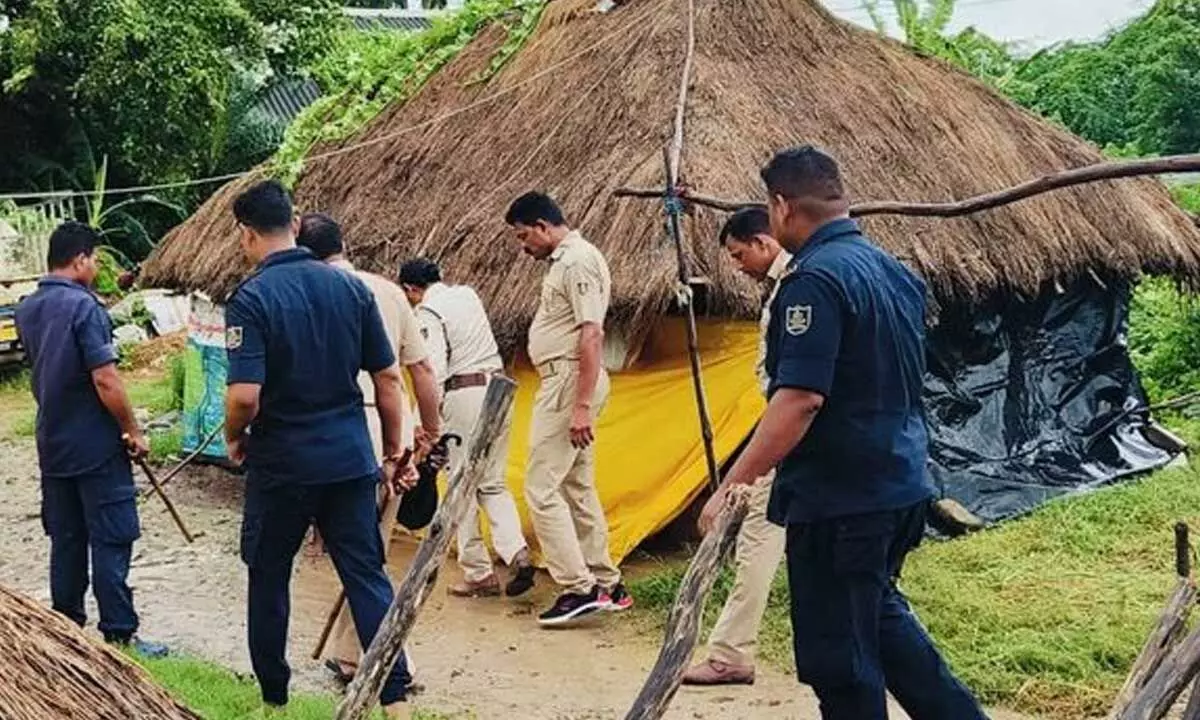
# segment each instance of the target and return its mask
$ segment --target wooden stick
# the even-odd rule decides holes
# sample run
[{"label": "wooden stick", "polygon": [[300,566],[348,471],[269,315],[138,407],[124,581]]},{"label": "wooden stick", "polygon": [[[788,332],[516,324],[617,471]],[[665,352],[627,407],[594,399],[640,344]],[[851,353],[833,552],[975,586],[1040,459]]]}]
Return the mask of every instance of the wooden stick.
[{"label": "wooden stick", "polygon": [[1190,633],[1162,663],[1131,702],[1126,710],[1118,716],[1119,720],[1159,720],[1166,715],[1182,693],[1183,689],[1200,674],[1200,627]]},{"label": "wooden stick", "polygon": [[1144,646],[1133,664],[1124,684],[1118,693],[1109,718],[1121,718],[1146,685],[1148,681],[1162,665],[1175,645],[1186,629],[1186,623],[1197,597],[1197,590],[1191,578],[1190,547],[1187,525],[1178,522],[1175,528],[1175,559],[1178,584],[1169,599]]},{"label": "wooden stick", "polygon": [[367,717],[415,622],[416,617],[448,549],[453,529],[462,519],[489,465],[489,456],[511,410],[517,384],[506,377],[493,376],[488,384],[481,413],[473,431],[467,452],[467,460],[454,474],[449,483],[446,496],[417,551],[391,606],[363,657],[355,676],[335,714],[336,720],[362,720]]},{"label": "wooden stick", "polygon": [[697,643],[705,601],[713,586],[723,559],[734,545],[747,509],[746,492],[731,492],[730,502],[718,518],[715,526],[703,539],[685,574],[666,625],[664,642],[655,665],[630,710],[624,720],[656,720],[663,716],[680,685],[688,662]]},{"label": "wooden stick", "polygon": [[1157,403],[1148,407],[1148,410],[1152,412],[1188,406],[1200,402],[1200,390],[1194,392],[1190,392],[1178,397]]},{"label": "wooden stick", "polygon": [[[930,217],[956,217],[995,208],[1050,191],[1092,182],[1150,175],[1200,171],[1200,153],[1156,158],[1104,162],[1046,175],[1000,190],[957,201],[936,203],[915,203],[896,201],[870,201],[851,205],[850,214],[857,217],[873,215],[896,215]],[[688,202],[725,211],[735,211],[744,207],[756,206],[763,207],[764,203],[757,201],[738,201],[716,198],[688,192],[685,197]],[[665,189],[625,187],[614,190],[614,196],[653,198],[664,197]]]},{"label": "wooden stick", "polygon": [[[217,436],[224,428],[224,423],[221,423],[209,433],[198,447],[191,453],[182,460],[159,480],[159,485],[164,487],[167,483],[193,461],[214,441]],[[142,492],[140,499],[144,499],[150,495],[154,490],[148,489]]]},{"label": "wooden stick", "polygon": [[678,187],[684,138],[684,128],[688,94],[695,51],[695,1],[688,0],[688,16],[684,66],[682,70],[678,97],[674,116],[672,141],[664,150],[664,172],[666,187],[663,198],[667,216],[667,229],[675,249],[678,280],[681,290],[681,300],[684,305],[689,361],[709,480],[710,489],[715,491],[719,483],[719,474],[714,445],[714,435],[703,382],[694,304],[691,299],[689,281],[691,277],[683,247],[681,220],[682,207]]},{"label": "wooden stick", "polygon": [[194,534],[190,533],[174,504],[159,483],[150,467],[143,458],[138,458],[136,462],[148,478],[155,493],[160,496],[177,526],[188,543],[192,543],[195,539],[204,536],[203,532]]},{"label": "wooden stick", "polygon": [[1193,683],[1189,695],[1189,699],[1184,711],[1181,716],[1180,720],[1200,720],[1200,676]]}]

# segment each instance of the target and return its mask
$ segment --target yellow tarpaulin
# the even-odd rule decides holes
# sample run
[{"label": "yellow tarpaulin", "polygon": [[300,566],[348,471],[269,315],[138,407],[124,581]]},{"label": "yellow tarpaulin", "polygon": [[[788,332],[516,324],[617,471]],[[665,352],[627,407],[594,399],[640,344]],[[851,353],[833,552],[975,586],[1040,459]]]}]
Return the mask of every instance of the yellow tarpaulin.
[{"label": "yellow tarpaulin", "polygon": [[[664,527],[690,504],[706,483],[707,472],[682,323],[672,318],[654,332],[642,352],[643,361],[635,369],[612,374],[610,399],[596,427],[597,483],[610,528],[610,547],[614,560],[619,562],[643,540]],[[704,384],[713,427],[718,462],[728,457],[751,430],[765,406],[753,375],[757,344],[757,327],[754,323],[701,322],[700,341]],[[518,386],[506,480],[516,496],[526,536],[535,541],[524,503],[523,486],[533,399],[539,379],[530,367],[520,364],[514,373]]]}]

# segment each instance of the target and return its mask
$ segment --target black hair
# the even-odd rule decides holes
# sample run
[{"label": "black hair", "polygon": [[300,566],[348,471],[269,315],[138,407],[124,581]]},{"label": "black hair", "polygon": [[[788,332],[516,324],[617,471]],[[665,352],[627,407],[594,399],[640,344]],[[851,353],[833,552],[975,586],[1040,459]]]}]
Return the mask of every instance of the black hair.
[{"label": "black hair", "polygon": [[745,242],[761,234],[770,235],[770,220],[766,209],[759,206],[748,206],[738,210],[726,220],[720,232],[719,241],[722,246],[731,239]]},{"label": "black hair", "polygon": [[341,228],[337,222],[330,216],[324,213],[306,213],[300,219],[300,229],[296,241],[299,246],[308,248],[317,259],[324,260],[334,255],[341,254],[344,250]]},{"label": "black hair", "polygon": [[291,224],[293,217],[293,206],[286,190],[277,180],[268,180],[257,183],[237,196],[233,205],[233,212],[238,222],[263,234],[285,231]]},{"label": "black hair", "polygon": [[844,190],[837,161],[830,155],[810,144],[781,151],[775,155],[759,173],[772,195],[779,195],[789,200],[805,198],[821,201],[838,201],[844,199]]},{"label": "black hair", "polygon": [[422,288],[426,288],[442,280],[441,272],[437,263],[427,258],[418,258],[404,262],[399,268],[399,283],[406,285],[411,285]]},{"label": "black hair", "polygon": [[47,266],[52,270],[64,268],[80,255],[91,256],[100,240],[99,232],[86,224],[74,221],[69,221],[61,224],[54,230],[49,239],[47,255]]},{"label": "black hair", "polygon": [[511,226],[518,224],[532,226],[541,221],[554,226],[561,226],[566,223],[563,214],[557,203],[549,196],[540,192],[528,192],[512,202],[505,216],[505,222]]}]

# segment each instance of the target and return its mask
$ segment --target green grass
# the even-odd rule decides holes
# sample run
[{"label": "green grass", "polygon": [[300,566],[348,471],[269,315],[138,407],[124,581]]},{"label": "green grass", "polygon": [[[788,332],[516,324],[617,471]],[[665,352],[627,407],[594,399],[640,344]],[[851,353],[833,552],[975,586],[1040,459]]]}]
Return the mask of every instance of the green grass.
[{"label": "green grass", "polygon": [[[911,556],[902,583],[914,606],[960,677],[988,703],[1058,718],[1073,718],[1104,713],[1173,586],[1173,524],[1182,519],[1200,530],[1200,472],[1189,468],[1163,471],[1145,480],[1049,504],[1029,516],[967,538],[926,544]],[[775,582],[760,638],[764,661],[790,669],[790,632],[783,574]],[[659,623],[673,600],[683,568],[671,567],[631,584],[640,607]],[[706,625],[710,625],[727,592],[731,574],[725,570],[706,609]]]},{"label": "green grass", "polygon": [[[214,664],[186,657],[172,657],[159,660],[134,658],[156,681],[181,702],[208,720],[238,720],[255,716],[261,705],[258,686],[252,678],[243,677]],[[332,717],[338,698],[331,694],[292,693],[286,712],[276,716],[288,720],[327,720]],[[414,720],[448,720],[465,717],[461,715],[449,715],[417,705],[413,714]],[[372,717],[383,717],[378,708]]]}]

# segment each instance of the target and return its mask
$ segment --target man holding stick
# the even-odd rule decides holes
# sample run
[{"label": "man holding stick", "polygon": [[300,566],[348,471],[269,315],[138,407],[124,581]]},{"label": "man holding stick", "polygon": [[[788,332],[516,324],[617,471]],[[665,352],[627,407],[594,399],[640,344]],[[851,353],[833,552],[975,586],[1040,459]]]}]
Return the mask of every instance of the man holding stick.
[{"label": "man holding stick", "polygon": [[[503,373],[503,365],[486,311],[477,293],[470,286],[444,284],[439,266],[433,260],[418,258],[401,265],[398,278],[409,301],[414,305],[439,386],[443,389],[442,411],[448,432],[468,438],[481,412],[488,383],[492,376]],[[502,588],[480,530],[478,515],[480,508],[486,513],[498,556],[512,571],[503,591],[509,596],[518,596],[533,588],[535,569],[531,564],[515,501],[505,481],[511,415],[493,447],[487,472],[457,530],[458,562],[463,572],[464,582],[450,586],[449,594],[459,597],[499,596]],[[466,447],[457,444],[449,450],[449,472],[452,476],[466,460]]]},{"label": "man holding stick", "polygon": [[778,153],[761,172],[768,189],[771,233],[795,257],[771,306],[766,361],[771,400],[749,443],[701,514],[701,528],[711,528],[734,485],[751,484],[777,466],[768,512],[769,520],[784,527],[797,677],[815,688],[825,720],[886,720],[888,690],[914,720],[969,720],[985,718],[975,698],[951,673],[895,583],[907,555],[921,540],[932,490],[926,479],[928,443],[923,407],[925,284],[907,268],[868,241],[851,218],[836,160],[811,145]]},{"label": "man holding stick", "polygon": [[593,426],[609,395],[609,378],[603,367],[603,325],[612,290],[608,264],[601,252],[568,226],[555,200],[541,193],[530,192],[513,201],[504,219],[514,230],[526,254],[550,263],[541,288],[539,305],[529,331],[528,353],[540,377],[533,415],[525,489],[528,509],[552,578],[563,590],[553,606],[537,618],[543,626],[561,625],[600,610],[626,610],[634,603],[609,555],[607,523],[595,486]]},{"label": "man holding stick", "polygon": [[101,238],[93,228],[78,222],[66,222],[51,234],[47,256],[48,275],[39,280],[37,290],[22,301],[16,312],[16,323],[32,367],[32,388],[37,404],[36,436],[41,477],[43,527],[51,542],[50,577],[52,608],[82,627],[86,624],[85,597],[89,582],[89,549],[91,556],[91,582],[100,612],[99,629],[108,643],[131,646],[141,654],[156,658],[167,654],[166,647],[136,639],[139,620],[127,580],[134,541],[141,536],[130,457],[144,458],[150,448],[138,425],[118,370],[111,321],[102,303],[89,289],[97,274],[96,248]]},{"label": "man holding stick", "polygon": [[[420,432],[414,432],[411,408],[403,383],[401,403],[403,422],[401,433],[402,448],[411,449],[418,439],[417,460],[427,452],[440,435],[437,384],[416,320],[402,289],[382,276],[357,270],[346,258],[341,228],[330,216],[323,213],[307,213],[301,217],[297,246],[309,249],[317,259],[356,276],[370,290],[383,321],[389,344],[401,365],[409,371],[421,419]],[[325,664],[339,682],[348,683],[353,678],[362,650],[349,609],[343,604],[333,627]],[[383,459],[380,416],[376,408],[374,384],[369,373],[361,372],[357,379],[363,398],[366,419],[375,458]],[[400,495],[392,494],[381,503],[379,526],[384,546],[385,559],[396,521]]]},{"label": "man holding stick", "polygon": [[[296,222],[288,194],[277,181],[265,181],[246,189],[233,203],[244,254],[257,268],[235,291],[226,305],[226,342],[229,361],[226,407],[226,440],[230,460],[248,468],[240,553],[249,570],[248,631],[252,664],[268,709],[287,705],[290,670],[286,660],[289,590],[294,558],[310,525],[315,522],[345,590],[361,646],[369,645],[393,599],[393,588],[384,570],[384,550],[377,523],[377,487],[382,479],[389,494],[401,491],[415,480],[411,465],[401,467],[402,377],[376,304],[368,288],[354,276],[319,261],[308,250],[295,245]],[[404,717],[403,704],[412,679],[402,654],[385,683],[380,699],[388,716]],[[357,373],[364,370],[371,374],[381,428],[383,460],[382,478],[368,430]]]},{"label": "man holding stick", "polygon": [[[748,511],[738,534],[735,557],[736,573],[733,587],[709,638],[708,656],[704,661],[689,669],[683,678],[683,684],[704,685],[753,684],[755,678],[754,657],[759,626],[768,601],[772,581],[783,558],[785,538],[783,529],[767,520],[767,505],[775,472],[771,470],[756,480],[748,495]],[[766,372],[767,331],[770,320],[770,306],[791,260],[791,254],[783,250],[770,233],[770,223],[767,210],[753,206],[731,215],[721,231],[719,240],[743,273],[766,284],[765,300],[760,318],[760,338],[756,374],[764,394],[768,393],[770,380]]]}]

